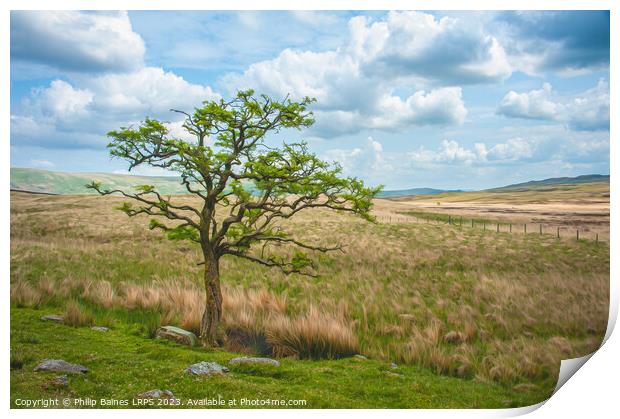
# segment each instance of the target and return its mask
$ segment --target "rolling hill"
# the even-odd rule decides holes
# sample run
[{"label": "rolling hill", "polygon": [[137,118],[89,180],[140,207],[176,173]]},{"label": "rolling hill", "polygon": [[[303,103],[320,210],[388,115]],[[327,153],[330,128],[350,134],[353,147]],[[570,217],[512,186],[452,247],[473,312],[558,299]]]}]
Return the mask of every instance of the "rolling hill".
[{"label": "rolling hill", "polygon": [[146,184],[153,185],[163,194],[183,194],[187,192],[180,182],[180,177],[152,176],[140,176],[106,173],[69,173],[23,168],[11,168],[11,189],[24,191],[55,194],[91,194],[95,193],[84,186],[94,180],[100,182],[105,186],[111,189],[126,189],[136,185],[142,185]]},{"label": "rolling hill", "polygon": [[500,192],[509,191],[527,190],[546,186],[561,185],[570,185],[586,183],[604,182],[609,183],[610,179],[609,175],[590,174],[592,175],[585,175],[574,177],[568,177],[550,178],[542,180],[519,183],[496,188],[488,189],[486,191],[491,192],[496,191]]}]

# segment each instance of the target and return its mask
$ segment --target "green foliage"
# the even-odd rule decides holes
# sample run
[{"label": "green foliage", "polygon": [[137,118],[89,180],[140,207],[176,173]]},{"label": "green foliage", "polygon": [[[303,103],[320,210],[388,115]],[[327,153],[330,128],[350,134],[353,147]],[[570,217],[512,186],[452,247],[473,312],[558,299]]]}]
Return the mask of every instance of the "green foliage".
[{"label": "green foliage", "polygon": [[155,187],[152,185],[137,185],[133,188],[140,192],[145,193],[149,193],[154,191]]},{"label": "green foliage", "polygon": [[120,206],[116,207],[115,209],[119,210],[127,214],[130,214],[133,209],[133,207],[131,203],[127,202],[123,202]]},{"label": "green foliage", "polygon": [[291,262],[292,266],[296,269],[300,270],[309,266],[312,266],[313,262],[312,261],[308,256],[308,255],[302,252],[298,251],[297,250],[291,260]]},{"label": "green foliage", "polygon": [[200,237],[198,232],[195,228],[188,226],[178,226],[168,230],[166,233],[167,238],[170,240],[184,240],[199,241]]},{"label": "green foliage", "polygon": [[[147,117],[138,127],[124,127],[108,133],[110,154],[128,161],[130,169],[143,165],[161,168],[179,173],[188,192],[201,198],[202,206],[198,208],[175,204],[158,193],[153,185],[135,186],[137,193],[132,194],[119,190],[102,190],[101,185],[94,182],[89,187],[104,195],[118,193],[136,200],[141,204],[137,209],[125,204],[119,208],[130,216],[143,214],[182,221],[181,225],[171,226],[158,221],[151,221],[150,228],[162,229],[169,239],[199,241],[205,249],[219,255],[230,254],[284,269],[288,273],[293,272],[306,273],[313,266],[309,255],[296,251],[289,260],[263,255],[259,256],[249,254],[252,244],[259,242],[294,246],[322,252],[334,250],[300,242],[273,228],[276,221],[292,217],[300,211],[312,208],[324,208],[352,213],[372,222],[372,200],[383,187],[368,187],[359,179],[342,176],[341,166],[323,161],[310,151],[306,142],[284,144],[278,148],[265,145],[266,135],[288,128],[302,129],[314,123],[313,113],[307,109],[316,100],[306,97],[297,102],[287,98],[278,102],[265,95],[256,95],[252,89],[240,91],[232,100],[206,101],[191,113],[176,111],[186,117],[183,128],[196,139],[191,141],[173,137],[162,122]],[[215,214],[223,208],[229,208],[224,221],[218,222]]]}]

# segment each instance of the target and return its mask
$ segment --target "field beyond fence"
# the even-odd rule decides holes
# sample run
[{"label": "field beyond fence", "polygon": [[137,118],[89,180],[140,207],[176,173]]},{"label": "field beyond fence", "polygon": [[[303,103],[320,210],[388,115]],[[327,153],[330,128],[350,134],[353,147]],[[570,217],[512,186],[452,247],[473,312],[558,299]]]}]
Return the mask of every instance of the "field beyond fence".
[{"label": "field beyond fence", "polygon": [[608,241],[609,237],[593,230],[587,226],[577,227],[561,226],[552,224],[519,222],[510,222],[479,218],[458,216],[418,211],[411,211],[388,216],[384,215],[377,216],[377,221],[384,224],[395,223],[403,223],[440,224],[453,226],[457,228],[469,228],[498,233],[541,235],[553,236],[558,239],[587,240],[593,241],[597,243],[601,241]]}]

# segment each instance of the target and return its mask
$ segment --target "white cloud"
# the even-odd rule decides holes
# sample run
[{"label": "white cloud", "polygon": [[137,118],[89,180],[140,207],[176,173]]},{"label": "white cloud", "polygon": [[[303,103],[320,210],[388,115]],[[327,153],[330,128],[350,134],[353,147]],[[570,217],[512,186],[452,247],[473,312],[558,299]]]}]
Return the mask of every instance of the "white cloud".
[{"label": "white cloud", "polygon": [[385,159],[382,144],[376,140],[369,136],[366,141],[360,147],[356,147],[350,150],[338,149],[331,149],[326,152],[324,158],[329,161],[335,161],[341,165],[344,173],[348,175],[355,174],[362,172],[367,175],[371,173],[383,173],[392,170],[392,164]]},{"label": "white cloud", "polygon": [[80,89],[74,88],[67,82],[60,80],[53,80],[48,88],[38,88],[33,90],[31,99],[40,110],[42,115],[56,117],[63,119],[82,116],[86,113],[86,108],[93,102],[93,93],[87,89]]},{"label": "white cloud", "polygon": [[571,129],[583,131],[609,130],[610,112],[610,95],[609,84],[606,80],[600,79],[596,87],[588,90],[568,103],[565,107],[565,111],[562,120],[566,122]]},{"label": "white cloud", "polygon": [[40,63],[63,70],[74,72],[87,72],[130,71],[142,67],[145,49],[143,39],[132,30],[131,23],[126,12],[89,12],[67,11],[12,11],[11,16],[11,56],[18,60]]},{"label": "white cloud", "polygon": [[[181,115],[170,112],[170,107],[190,111],[204,101],[221,98],[210,87],[191,83],[171,72],[155,67],[144,66],[144,44],[141,37],[133,31],[128,15],[124,12],[72,12],[13,12],[11,22],[11,48],[14,60],[25,62],[36,62],[66,71],[67,80],[54,79],[48,86],[34,89],[11,114],[11,141],[17,145],[34,144],[51,147],[74,148],[97,148],[106,143],[105,132],[142,120],[147,116],[174,122],[183,119]],[[174,126],[178,135],[179,127]]]},{"label": "white cloud", "polygon": [[380,111],[380,116],[372,119],[371,126],[378,128],[392,128],[405,125],[462,124],[467,114],[467,111],[462,100],[462,89],[457,87],[435,89],[429,92],[421,91],[416,92],[403,101],[400,97],[386,94],[379,99],[377,107]]},{"label": "white cloud", "polygon": [[463,164],[470,165],[475,163],[478,164],[510,162],[527,160],[534,156],[535,148],[535,142],[521,138],[512,138],[503,143],[498,143],[489,147],[484,143],[475,143],[473,149],[468,148],[461,146],[456,140],[443,140],[437,150],[431,150],[421,147],[417,150],[407,154],[411,161],[423,163],[454,164]]},{"label": "white cloud", "polygon": [[[511,161],[524,160],[533,157],[535,145],[530,141],[519,137],[509,139],[504,143],[494,144],[484,155],[484,160],[490,160]],[[480,147],[479,144],[476,145]]]},{"label": "white cloud", "polygon": [[609,104],[610,98],[609,83],[602,78],[595,87],[584,92],[571,99],[563,99],[554,94],[550,84],[545,83],[542,89],[521,93],[510,91],[505,95],[497,109],[497,113],[508,117],[556,121],[565,124],[570,128],[577,131],[609,130]]},{"label": "white cloud", "polygon": [[133,115],[141,119],[146,114],[153,116],[170,116],[169,109],[175,107],[190,111],[205,100],[210,100],[222,98],[209,87],[190,83],[181,77],[156,67],[145,67],[135,72],[120,74],[108,74],[93,78],[81,78],[77,81],[95,93],[93,107],[98,110],[126,115]]},{"label": "white cloud", "polygon": [[358,17],[351,19],[350,28],[352,36],[351,48],[364,64],[364,71],[371,74],[380,74],[408,78],[414,76],[441,84],[483,83],[500,81],[511,75],[511,69],[503,48],[496,38],[484,32],[479,25],[475,26],[467,24],[458,18],[444,17],[437,19],[433,15],[412,11],[392,12],[388,14],[386,21],[371,22],[368,18]]},{"label": "white cloud", "polygon": [[[107,131],[142,120],[147,116],[154,117],[174,122],[182,119],[181,115],[170,112],[171,107],[189,111],[204,101],[221,98],[209,87],[190,83],[171,72],[166,72],[159,68],[145,67],[135,72],[107,74],[95,77],[75,77],[75,84],[82,87],[75,87],[65,81],[57,80],[52,81],[49,87],[36,89],[22,105],[20,111],[11,116],[12,139],[18,142],[26,143],[35,142],[55,147],[97,147],[106,141],[104,137]],[[179,133],[179,127],[175,126],[175,133]]]},{"label": "white cloud", "polygon": [[[344,47],[324,52],[302,51],[286,49],[273,59],[253,63],[243,74],[228,74],[221,81],[230,91],[249,87],[276,97],[284,97],[289,94],[296,99],[306,96],[317,98],[318,102],[314,108],[317,122],[312,132],[323,137],[357,132],[365,128],[391,130],[423,125],[443,125],[462,124],[467,114],[460,87],[453,84],[499,81],[510,75],[511,71],[502,48],[496,39],[480,30],[469,30],[457,19],[447,18],[437,19],[431,15],[417,12],[390,12],[385,19],[374,21],[360,15],[349,20],[349,39]],[[420,85],[429,86],[426,90],[420,89]]]},{"label": "white cloud", "polygon": [[542,89],[532,91],[524,93],[518,93],[514,91],[508,92],[502,100],[497,110],[497,113],[510,117],[533,119],[553,119],[557,116],[558,106],[554,102],[549,99],[552,92],[552,87],[549,83],[545,83]]},{"label": "white cloud", "polygon": [[410,160],[415,162],[430,163],[464,163],[469,164],[477,160],[480,160],[480,156],[474,151],[461,147],[455,140],[442,140],[439,149],[435,151],[421,147],[417,150],[407,154]]}]

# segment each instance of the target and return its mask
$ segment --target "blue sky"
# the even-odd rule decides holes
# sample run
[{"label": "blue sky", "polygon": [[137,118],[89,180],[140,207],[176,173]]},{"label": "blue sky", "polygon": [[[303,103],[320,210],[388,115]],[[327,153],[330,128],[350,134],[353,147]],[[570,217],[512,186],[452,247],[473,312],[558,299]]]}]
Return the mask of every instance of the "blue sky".
[{"label": "blue sky", "polygon": [[[11,12],[11,165],[62,171],[126,172],[124,162],[108,158],[105,133],[124,125],[135,124],[148,115],[168,122],[172,134],[183,136],[178,116],[168,111],[171,107],[190,110],[204,100],[231,96],[237,89],[250,87],[276,97],[316,96],[316,124],[308,130],[284,132],[267,140],[273,143],[305,139],[320,157],[341,163],[346,173],[390,189],[421,187],[479,189],[534,179],[609,172],[609,13],[604,11],[508,12],[323,11],[319,12],[180,12],[158,11],[114,12]],[[162,174],[144,168],[138,174]]]}]

